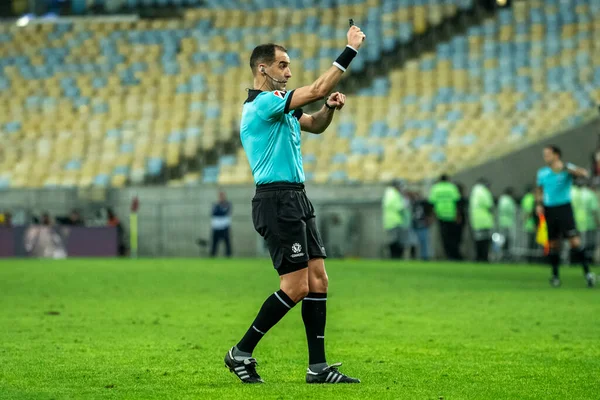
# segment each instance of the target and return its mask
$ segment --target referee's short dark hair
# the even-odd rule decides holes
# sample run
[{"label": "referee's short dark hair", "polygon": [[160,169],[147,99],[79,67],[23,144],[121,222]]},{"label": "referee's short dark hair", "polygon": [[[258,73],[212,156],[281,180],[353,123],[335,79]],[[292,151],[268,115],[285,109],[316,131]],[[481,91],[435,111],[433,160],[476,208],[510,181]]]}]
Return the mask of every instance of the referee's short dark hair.
[{"label": "referee's short dark hair", "polygon": [[259,63],[264,63],[269,65],[275,61],[275,54],[277,49],[283,52],[287,52],[287,49],[283,46],[271,43],[263,44],[256,47],[253,49],[250,59],[250,66],[252,70],[253,74],[256,74],[257,68]]},{"label": "referee's short dark hair", "polygon": [[562,156],[562,152],[560,148],[558,146],[554,145],[548,145],[544,148],[546,148],[550,149],[553,153],[559,156],[560,159]]}]

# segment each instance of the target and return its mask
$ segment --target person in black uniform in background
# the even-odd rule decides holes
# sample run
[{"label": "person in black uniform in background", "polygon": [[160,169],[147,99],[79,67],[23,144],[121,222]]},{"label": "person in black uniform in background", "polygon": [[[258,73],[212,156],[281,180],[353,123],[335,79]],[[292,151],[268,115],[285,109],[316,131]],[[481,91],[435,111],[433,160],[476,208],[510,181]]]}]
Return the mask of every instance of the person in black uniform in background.
[{"label": "person in black uniform in background", "polygon": [[232,207],[230,202],[227,200],[226,195],[222,190],[219,194],[219,202],[215,203],[212,210],[212,218],[211,223],[212,231],[212,235],[211,258],[216,256],[218,246],[221,241],[224,241],[226,249],[226,256],[231,257],[232,252],[230,238],[231,214]]},{"label": "person in black uniform in background", "polygon": [[467,222],[467,217],[468,199],[465,195],[465,189],[464,184],[456,182],[456,185],[460,194],[460,198],[457,203],[457,210],[456,237],[454,245],[459,256],[459,260],[463,259],[461,251],[460,251],[462,244],[464,229]]}]

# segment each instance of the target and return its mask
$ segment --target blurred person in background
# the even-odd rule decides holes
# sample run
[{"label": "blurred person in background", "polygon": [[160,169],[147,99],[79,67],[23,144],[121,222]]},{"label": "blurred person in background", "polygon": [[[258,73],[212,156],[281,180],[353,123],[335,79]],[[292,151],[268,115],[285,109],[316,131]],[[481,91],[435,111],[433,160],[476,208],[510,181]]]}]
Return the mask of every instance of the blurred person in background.
[{"label": "blurred person in background", "polygon": [[12,225],[12,216],[10,212],[2,212],[4,213],[0,213],[0,226],[7,227],[11,227]]},{"label": "blurred person in background", "polygon": [[78,209],[72,209],[68,217],[56,217],[56,222],[61,225],[76,226],[84,226],[84,221]]},{"label": "blurred person in background", "polygon": [[79,210],[75,209],[73,209],[70,214],[69,217],[70,225],[75,226],[84,226],[85,224],[83,219]]},{"label": "blurred person in background", "polygon": [[[600,134],[598,134],[597,146],[595,150],[591,155],[592,184],[597,187],[600,183]],[[599,110],[600,112],[600,105]]]},{"label": "blurred person in background", "polygon": [[112,208],[106,208],[107,220],[107,226],[115,227],[117,232],[117,237],[118,255],[122,256],[126,255],[127,249],[125,244],[124,231],[122,224]]},{"label": "blurred person in background", "polygon": [[[49,213],[45,212],[41,215],[40,224],[33,224],[28,226],[25,231],[23,237],[23,244],[25,249],[28,254],[35,257],[50,258],[56,258],[58,259],[67,257],[66,239],[68,238],[68,229],[60,229],[60,227],[55,226]],[[34,220],[37,221],[36,216]]]},{"label": "blurred person in background", "polygon": [[492,233],[494,226],[494,200],[491,192],[489,188],[491,184],[484,178],[480,178],[472,188],[469,200],[469,218],[475,243],[476,261],[481,262],[488,262]]},{"label": "blurred person in background", "polygon": [[513,258],[510,251],[514,238],[514,228],[516,227],[517,207],[514,197],[514,190],[512,187],[508,187],[500,197],[498,201],[497,216],[498,225],[500,232],[505,239],[502,250],[502,260],[507,261]]},{"label": "blurred person in background", "polygon": [[562,160],[562,152],[557,146],[549,145],[543,148],[543,158],[546,166],[539,169],[537,175],[536,212],[545,215],[547,225],[549,245],[549,253],[548,260],[552,268],[552,276],[549,283],[554,287],[559,287],[561,283],[559,275],[560,257],[560,245],[563,238],[567,239],[577,258],[583,267],[584,277],[589,288],[595,286],[595,275],[590,271],[589,266],[575,221],[571,199],[571,190],[573,178],[588,178],[588,173],[585,169],[578,167],[571,163],[567,163]]},{"label": "blurred person in background", "polygon": [[213,205],[212,212],[211,226],[212,230],[211,247],[211,257],[215,257],[217,252],[219,244],[222,240],[225,244],[225,253],[227,257],[231,257],[232,252],[230,238],[231,216],[232,208],[231,204],[227,199],[225,192],[221,191],[219,194],[219,201]]},{"label": "blurred person in background", "polygon": [[41,217],[41,221],[40,222],[42,225],[49,226],[53,224],[53,222],[48,212],[44,212]]},{"label": "blurred person in background", "polygon": [[[582,187],[584,183],[582,178],[574,179],[574,183],[571,188],[571,202],[576,229],[581,235],[582,246],[585,250],[585,232],[587,224],[587,212],[582,195]],[[576,250],[572,249],[570,250],[569,259],[571,264],[577,264],[577,254]]]},{"label": "blurred person in background", "polygon": [[439,227],[442,244],[447,258],[451,260],[461,260],[462,258],[459,251],[457,213],[457,205],[461,198],[459,191],[456,185],[451,182],[448,175],[443,174],[435,184],[431,187],[428,199],[429,203],[433,206],[434,213],[439,223]]},{"label": "blurred person in background", "polygon": [[539,246],[536,242],[536,235],[537,217],[535,213],[535,197],[533,185],[527,185],[525,189],[525,194],[521,200],[520,206],[521,210],[521,218],[523,229],[526,235],[527,257],[528,262],[531,263],[535,262],[538,258],[535,254],[540,250]]},{"label": "blurred person in background", "polygon": [[430,232],[430,227],[433,221],[433,212],[431,204],[425,199],[420,191],[414,192],[414,197],[412,203],[412,227],[417,238],[420,256],[421,260],[429,260],[430,256],[429,236]]},{"label": "blurred person in background", "polygon": [[466,196],[466,192],[464,184],[457,182],[456,183],[459,192],[460,198],[457,203],[457,217],[456,221],[457,225],[456,243],[456,247],[461,260],[464,259],[461,252],[465,229],[466,226],[468,226],[468,197]]},{"label": "blurred person in background", "polygon": [[583,229],[583,233],[585,245],[585,251],[586,257],[589,263],[592,264],[594,260],[594,254],[596,250],[598,238],[597,237],[597,231],[600,224],[599,204],[597,195],[593,188],[593,183],[591,180],[587,180],[581,189],[581,195],[586,214],[586,223]]},{"label": "blurred person in background", "polygon": [[382,202],[382,214],[383,226],[386,232],[387,242],[390,252],[391,259],[402,259],[405,247],[408,246],[410,230],[409,203],[403,193],[403,183],[398,180],[394,180],[385,190]]}]

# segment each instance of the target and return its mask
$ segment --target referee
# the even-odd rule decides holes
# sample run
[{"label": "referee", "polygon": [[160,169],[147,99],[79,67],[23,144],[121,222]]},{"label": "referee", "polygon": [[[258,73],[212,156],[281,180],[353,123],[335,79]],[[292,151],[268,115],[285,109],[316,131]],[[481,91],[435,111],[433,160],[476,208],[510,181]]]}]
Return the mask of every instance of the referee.
[{"label": "referee", "polygon": [[306,376],[306,383],[360,383],[358,379],[349,377],[339,372],[340,363],[328,365],[325,358],[324,341],[328,279],[324,264],[326,253],[315,220],[314,209],[305,192],[303,183],[305,179],[300,148],[301,130],[318,134],[322,133],[332,121],[334,111],[345,106],[345,95],[336,92],[330,95],[320,110],[312,115],[303,113],[302,107],[325,98],[337,84],[355,56],[365,37],[358,27],[351,26],[347,34],[348,44],[330,68],[310,85],[286,92],[287,82],[291,78],[290,59],[285,48],[274,44],[266,44],[255,47],[249,59],[254,79],[254,88],[248,91],[248,97],[243,106],[240,135],[256,184],[256,193],[252,201],[252,215],[254,227],[267,243],[274,267],[280,277],[280,289],[267,298],[255,319],[241,340],[225,355],[225,365],[244,383],[263,383],[256,371],[256,360],[251,356],[259,341],[289,310],[302,300],[302,315],[308,343],[309,365]]},{"label": "referee", "polygon": [[595,276],[590,271],[585,252],[581,245],[580,237],[576,228],[571,201],[571,190],[573,177],[588,177],[588,172],[584,169],[569,163],[562,162],[561,151],[557,146],[549,145],[544,148],[543,157],[547,166],[540,169],[537,174],[536,211],[539,214],[543,213],[547,221],[548,235],[550,251],[549,259],[552,269],[551,285],[555,287],[560,286],[559,270],[560,256],[560,240],[564,238],[568,239],[571,249],[583,266],[584,274],[588,287],[595,286]]}]

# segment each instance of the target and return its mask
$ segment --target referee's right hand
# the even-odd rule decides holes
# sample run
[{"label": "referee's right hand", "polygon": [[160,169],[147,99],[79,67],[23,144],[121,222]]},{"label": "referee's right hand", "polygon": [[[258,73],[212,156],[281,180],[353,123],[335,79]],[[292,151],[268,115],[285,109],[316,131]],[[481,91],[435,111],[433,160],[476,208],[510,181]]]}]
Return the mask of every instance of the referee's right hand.
[{"label": "referee's right hand", "polygon": [[358,26],[354,25],[349,28],[347,35],[348,45],[357,50],[360,48],[366,36],[360,29]]}]

